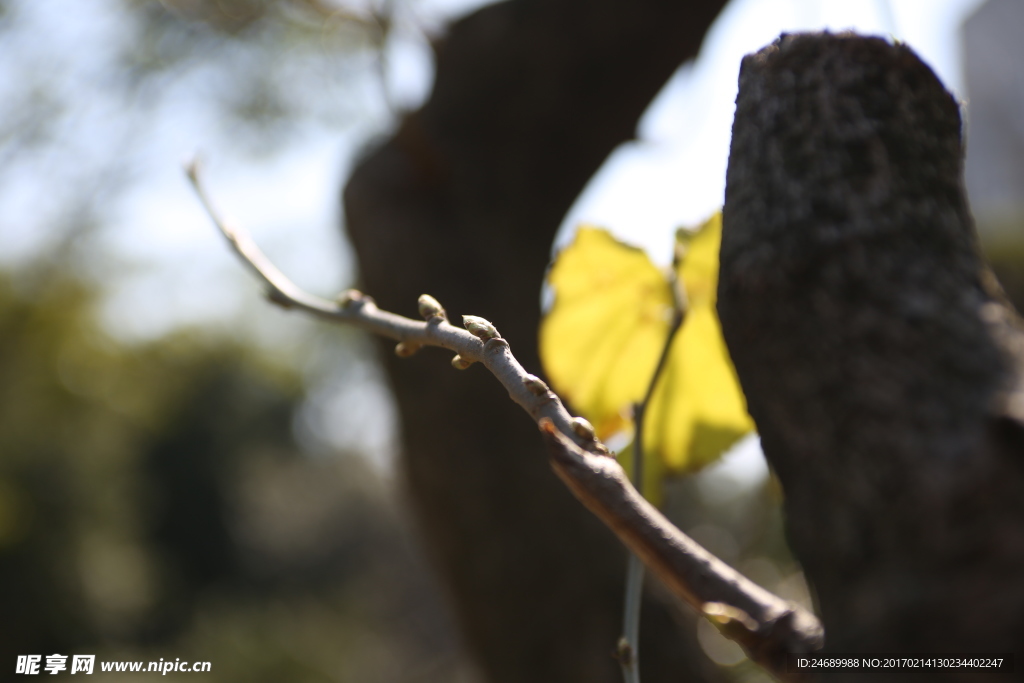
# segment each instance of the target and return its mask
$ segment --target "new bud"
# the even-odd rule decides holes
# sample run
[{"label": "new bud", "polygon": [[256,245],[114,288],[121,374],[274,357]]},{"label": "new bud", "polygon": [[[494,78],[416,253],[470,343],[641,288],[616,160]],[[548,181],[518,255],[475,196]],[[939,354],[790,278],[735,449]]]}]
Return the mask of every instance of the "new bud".
[{"label": "new bud", "polygon": [[463,315],[463,321],[466,329],[480,339],[484,341],[495,338],[500,338],[498,331],[488,320],[477,316],[467,315]]},{"label": "new bud", "polygon": [[417,352],[421,347],[421,345],[410,342],[401,342],[396,345],[395,350],[396,355],[401,358],[408,358]]},{"label": "new bud", "polygon": [[582,417],[574,417],[571,421],[571,426],[574,433],[582,439],[590,441],[595,439],[595,430],[589,421]]},{"label": "new bud", "polygon": [[741,625],[743,628],[751,632],[756,632],[759,625],[750,615],[741,609],[719,602],[708,602],[701,605],[701,610],[705,616],[713,622],[723,625],[734,623]]},{"label": "new bud", "polygon": [[616,654],[621,663],[626,666],[631,666],[633,662],[633,648],[628,640],[625,636],[621,636],[617,643],[616,650],[617,650]]},{"label": "new bud", "polygon": [[523,380],[523,383],[528,390],[533,394],[537,396],[545,396],[549,390],[549,389],[545,382],[539,378],[529,373]]},{"label": "new bud", "polygon": [[363,294],[357,290],[353,289],[348,289],[336,296],[336,300],[340,308],[346,308],[354,303],[363,299]]},{"label": "new bud", "polygon": [[464,370],[472,365],[472,361],[467,360],[463,358],[457,354],[452,359],[451,363],[454,368],[460,370]]},{"label": "new bud", "polygon": [[418,298],[418,309],[420,314],[425,320],[429,320],[435,317],[441,317],[447,320],[446,312],[438,301],[432,295],[424,294]]}]

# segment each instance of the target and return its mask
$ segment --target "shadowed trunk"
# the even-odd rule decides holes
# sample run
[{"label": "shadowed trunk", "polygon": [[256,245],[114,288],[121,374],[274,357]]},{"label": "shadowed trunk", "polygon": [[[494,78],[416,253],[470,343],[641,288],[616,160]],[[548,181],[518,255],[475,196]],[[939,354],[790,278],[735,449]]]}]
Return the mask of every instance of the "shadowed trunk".
[{"label": "shadowed trunk", "polygon": [[[428,104],[406,117],[396,135],[362,160],[344,191],[348,231],[357,254],[365,290],[389,310],[415,316],[416,298],[425,291],[438,297],[453,319],[468,312],[493,320],[527,370],[541,372],[536,350],[540,289],[555,230],[584,184],[617,145],[633,136],[638,117],[675,69],[694,54],[723,1],[520,0],[487,7],[454,25],[438,49],[437,80]],[[401,412],[405,447],[402,461],[413,508],[430,553],[449,592],[466,642],[489,680],[505,682],[610,682],[622,679],[612,655],[620,630],[625,554],[618,542],[569,493],[550,470],[536,427],[513,406],[493,378],[475,366],[459,376],[435,349],[400,362],[384,341],[387,368]],[[645,681],[718,680],[719,675],[694,643],[692,622],[663,600],[647,598],[640,657]]]},{"label": "shadowed trunk", "polygon": [[[789,540],[816,592],[826,632],[826,650],[838,652],[1019,652],[1024,636],[1024,387],[1021,382],[1024,339],[1018,321],[983,269],[964,192],[960,116],[956,101],[909,48],[872,38],[815,34],[786,37],[743,61],[727,183],[718,306],[725,335],[768,458],[784,486]],[[1008,680],[1022,675],[935,671],[929,680]],[[907,672],[874,673],[869,680],[904,680]],[[831,672],[826,680],[860,680],[861,675]]]}]

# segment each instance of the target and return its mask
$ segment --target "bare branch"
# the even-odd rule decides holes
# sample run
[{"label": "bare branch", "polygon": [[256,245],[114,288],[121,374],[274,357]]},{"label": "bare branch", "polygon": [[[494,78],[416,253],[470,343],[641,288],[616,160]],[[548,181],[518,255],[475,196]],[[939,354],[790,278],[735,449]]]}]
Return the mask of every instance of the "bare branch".
[{"label": "bare branch", "polygon": [[488,320],[465,315],[467,330],[451,325],[441,304],[427,294],[420,297],[419,308],[426,321],[417,321],[378,309],[372,298],[354,290],[346,290],[334,302],[305,293],[280,272],[241,228],[228,225],[213,206],[202,184],[198,167],[194,162],[186,171],[208,213],[235,252],[263,283],[271,301],[286,308],[296,308],[326,320],[345,322],[399,342],[395,353],[405,358],[424,346],[440,347],[456,353],[451,363],[460,370],[480,362],[495,376],[517,403],[538,423],[548,442],[554,468],[573,493],[597,516],[675,593],[720,625],[722,632],[743,646],[753,659],[784,680],[798,680],[785,672],[785,654],[809,652],[821,648],[823,636],[817,617],[757,586],[684,535],[638,493],[606,447],[594,437],[593,428],[583,418],[571,416],[558,398],[541,379],[527,372],[512,355],[508,344]]},{"label": "bare branch", "polygon": [[420,307],[428,321],[417,321],[379,309],[372,298],[354,290],[345,291],[333,302],[304,292],[275,267],[243,229],[228,224],[213,206],[203,186],[198,165],[194,163],[187,168],[188,175],[209,215],[239,257],[264,283],[268,300],[286,308],[295,308],[328,320],[349,323],[376,334],[399,341],[395,352],[404,358],[424,346],[441,347],[457,353],[452,365],[460,369],[468,368],[473,363],[481,363],[503,384],[512,399],[536,421],[546,418],[578,445],[592,452],[608,456],[608,449],[593,437],[593,432],[580,426],[582,418],[572,418],[559,399],[542,380],[526,371],[511,354],[507,341],[498,336],[492,337],[483,324],[490,325],[486,320],[471,315],[467,325],[478,334],[450,325],[439,304],[429,295],[421,296]]},{"label": "bare branch", "polygon": [[782,680],[800,680],[796,675],[786,672],[786,653],[811,653],[823,646],[823,631],[816,617],[799,606],[782,599],[744,577],[681,532],[636,491],[617,462],[607,458],[597,458],[579,448],[548,422],[542,421],[540,427],[546,438],[554,469],[582,503],[596,515],[675,593],[718,625],[725,635],[742,645],[753,660]]}]

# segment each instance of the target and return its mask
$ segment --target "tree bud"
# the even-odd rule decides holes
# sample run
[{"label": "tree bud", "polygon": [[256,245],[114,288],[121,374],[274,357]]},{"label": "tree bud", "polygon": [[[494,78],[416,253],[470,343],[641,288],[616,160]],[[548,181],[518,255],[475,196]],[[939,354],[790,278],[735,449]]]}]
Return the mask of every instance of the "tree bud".
[{"label": "tree bud", "polygon": [[403,358],[408,358],[417,352],[421,347],[420,345],[412,342],[400,342],[395,347],[395,352],[398,357]]},{"label": "tree bud", "polygon": [[440,317],[447,319],[446,313],[440,303],[435,298],[428,294],[422,294],[418,300],[418,307],[419,313],[425,320],[429,320],[435,317]]},{"label": "tree bud", "polygon": [[469,315],[463,315],[463,321],[466,329],[480,339],[485,341],[494,338],[501,338],[493,324],[481,317]]},{"label": "tree bud", "polygon": [[341,293],[335,298],[340,308],[346,308],[354,303],[363,299],[363,294],[357,290],[353,289],[347,289]]},{"label": "tree bud", "polygon": [[545,396],[549,390],[549,389],[545,382],[539,378],[529,373],[523,380],[523,383],[528,390],[533,394],[537,396]]},{"label": "tree bud", "polygon": [[571,421],[571,426],[574,433],[582,439],[589,440],[595,440],[595,430],[589,421],[582,417],[574,417]]},{"label": "tree bud", "polygon": [[451,363],[454,368],[460,370],[465,370],[472,365],[472,361],[467,360],[463,358],[457,354],[452,359]]}]

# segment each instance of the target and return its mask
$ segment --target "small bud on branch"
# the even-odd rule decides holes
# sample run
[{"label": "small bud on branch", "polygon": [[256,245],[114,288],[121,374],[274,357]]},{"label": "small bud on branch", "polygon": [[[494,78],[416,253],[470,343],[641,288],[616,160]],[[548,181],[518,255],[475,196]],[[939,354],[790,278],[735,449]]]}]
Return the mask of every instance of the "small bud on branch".
[{"label": "small bud on branch", "polygon": [[395,352],[398,357],[403,358],[408,358],[415,354],[421,347],[421,345],[410,342],[400,342],[395,347]]},{"label": "small bud on branch", "polygon": [[361,301],[363,297],[362,293],[354,289],[347,289],[341,293],[335,298],[340,308],[347,308],[356,302]]},{"label": "small bud on branch", "polygon": [[418,300],[418,310],[421,317],[428,321],[435,317],[440,317],[447,320],[447,314],[437,299],[428,294],[422,294]]},{"label": "small bud on branch", "polygon": [[548,386],[545,382],[535,375],[530,374],[523,378],[523,383],[528,390],[535,396],[543,396],[547,394],[549,390]]},{"label": "small bud on branch", "polygon": [[466,329],[480,339],[484,341],[500,338],[500,335],[494,325],[482,317],[469,315],[463,315],[463,321]]},{"label": "small bud on branch", "polygon": [[591,441],[596,438],[594,429],[591,423],[583,417],[574,417],[571,422],[571,426],[574,433],[583,440]]},{"label": "small bud on branch", "polygon": [[[399,342],[394,351],[403,358],[422,346],[437,346],[457,352],[450,363],[460,371],[480,360],[508,390],[511,397],[536,420],[550,447],[554,469],[576,496],[645,561],[675,593],[711,616],[719,616],[728,622],[722,629],[782,679],[792,678],[771,665],[776,661],[761,652],[793,651],[810,652],[822,647],[821,625],[813,615],[749,582],[687,538],[640,497],[614,459],[592,456],[609,452],[596,438],[593,426],[582,417],[572,418],[543,381],[527,373],[507,349],[508,344],[489,321],[475,316],[463,316],[466,330],[436,323],[438,317],[446,319],[444,310],[434,298],[424,294],[419,300],[420,312],[428,322],[414,321],[377,308],[372,298],[356,290],[345,290],[334,302],[313,296],[298,288],[266,258],[244,230],[230,227],[218,216],[202,187],[197,166],[189,168],[189,176],[202,202],[233,250],[265,285],[273,301],[329,321],[350,323]],[[619,656],[636,657],[632,645]],[[724,609],[712,606],[725,596]]]}]

